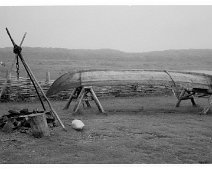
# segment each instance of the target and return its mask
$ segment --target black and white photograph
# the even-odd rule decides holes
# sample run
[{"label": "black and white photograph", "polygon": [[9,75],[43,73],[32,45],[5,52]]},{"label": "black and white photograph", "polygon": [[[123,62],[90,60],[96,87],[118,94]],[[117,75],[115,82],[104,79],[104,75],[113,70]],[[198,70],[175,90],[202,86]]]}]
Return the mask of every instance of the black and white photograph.
[{"label": "black and white photograph", "polygon": [[212,5],[179,5],[111,4],[97,5],[93,4],[45,5],[17,5],[9,4],[5,5],[0,3],[0,161],[0,166],[6,164],[121,164],[137,165],[142,164],[212,164]]}]

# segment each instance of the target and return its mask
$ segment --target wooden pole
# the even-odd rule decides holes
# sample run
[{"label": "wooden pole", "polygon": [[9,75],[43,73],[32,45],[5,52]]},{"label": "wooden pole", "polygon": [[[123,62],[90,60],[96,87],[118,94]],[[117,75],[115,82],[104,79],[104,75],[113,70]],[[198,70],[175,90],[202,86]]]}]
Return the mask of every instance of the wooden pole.
[{"label": "wooden pole", "polygon": [[25,62],[20,52],[18,55],[20,59],[21,60],[24,67],[33,85],[39,98],[39,99],[44,110],[45,112],[46,110],[46,109],[43,101],[38,91],[36,84],[38,85],[38,84],[35,78],[34,77],[34,76],[28,66]]},{"label": "wooden pole", "polygon": [[212,104],[212,95],[210,95],[208,99],[208,107],[204,108],[202,112],[203,114],[207,114],[209,111]]},{"label": "wooden pole", "polygon": [[197,105],[195,102],[194,97],[195,92],[191,91],[189,91],[187,90],[188,95],[190,98],[191,102],[194,107],[198,106]]},{"label": "wooden pole", "polygon": [[84,99],[85,97],[84,101],[88,108],[91,108],[91,104],[89,103],[88,94],[90,91],[87,89],[85,89],[85,95]]},{"label": "wooden pole", "polygon": [[77,88],[75,88],[72,92],[68,100],[68,101],[63,109],[63,110],[67,110],[69,108],[70,104],[72,101],[75,94],[77,90]]},{"label": "wooden pole", "polygon": [[197,106],[197,103],[196,105],[193,95],[191,98],[192,105],[195,107]]},{"label": "wooden pole", "polygon": [[77,99],[77,104],[75,105],[74,112],[77,112],[82,101],[85,94],[85,90],[83,86],[82,88],[79,95]]},{"label": "wooden pole", "polygon": [[50,83],[50,72],[48,72],[50,71],[46,72],[46,83]]},{"label": "wooden pole", "polygon": [[181,94],[179,96],[178,101],[176,105],[176,107],[179,107],[180,105],[181,99],[184,95],[186,91],[184,88],[181,92]]},{"label": "wooden pole", "polygon": [[100,112],[105,113],[105,112],[102,106],[95,93],[96,92],[94,92],[92,87],[89,87],[89,89],[95,102],[97,106],[100,111]]},{"label": "wooden pole", "polygon": [[13,45],[13,46],[17,46],[16,45],[10,34],[9,30],[6,28],[7,34],[8,34],[11,41]]},{"label": "wooden pole", "polygon": [[91,106],[88,100],[86,98],[85,102],[88,108],[91,108]]},{"label": "wooden pole", "polygon": [[[176,84],[174,80],[170,74],[167,70],[164,70],[164,72],[168,75],[171,80],[172,84],[171,88],[172,90],[172,92],[174,95],[178,100],[179,102],[180,98],[180,97],[178,93],[178,89]],[[176,105],[176,107],[177,107],[177,106]]]}]

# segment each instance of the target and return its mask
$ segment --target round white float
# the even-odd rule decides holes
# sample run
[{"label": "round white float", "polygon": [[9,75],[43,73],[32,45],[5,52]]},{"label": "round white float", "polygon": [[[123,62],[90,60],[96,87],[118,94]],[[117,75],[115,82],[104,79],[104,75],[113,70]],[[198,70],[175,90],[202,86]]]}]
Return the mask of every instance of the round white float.
[{"label": "round white float", "polygon": [[78,130],[82,130],[85,125],[84,124],[81,120],[78,120],[76,119],[72,121],[72,128]]}]

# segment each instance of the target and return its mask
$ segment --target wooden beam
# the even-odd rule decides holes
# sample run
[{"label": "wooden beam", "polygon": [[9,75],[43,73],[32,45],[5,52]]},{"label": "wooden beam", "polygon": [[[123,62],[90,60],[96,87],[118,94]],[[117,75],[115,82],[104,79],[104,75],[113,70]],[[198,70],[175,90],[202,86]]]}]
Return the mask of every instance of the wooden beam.
[{"label": "wooden beam", "polygon": [[46,110],[46,109],[43,101],[38,91],[37,86],[41,89],[42,89],[37,81],[34,76],[32,72],[24,60],[21,53],[17,55],[19,56],[19,57],[22,62],[23,65],[32,83],[34,87],[39,99],[44,110],[45,112]]},{"label": "wooden beam", "polygon": [[20,52],[19,56],[25,68],[28,72],[30,77],[31,77],[32,81],[33,82],[37,85],[41,92],[43,96],[46,100],[48,105],[52,112],[51,112],[53,115],[58,121],[64,130],[65,130],[65,126],[64,125],[60,119],[56,112],[53,108],[50,102],[46,96],[40,85],[37,81],[34,75],[31,70],[27,64],[24,60],[21,53]]},{"label": "wooden beam", "polygon": [[176,103],[176,107],[179,107],[181,102],[181,98],[183,97],[186,92],[186,91],[187,90],[183,89],[180,94],[178,100],[177,105]]},{"label": "wooden beam", "polygon": [[74,89],[71,94],[68,100],[68,101],[63,109],[63,110],[67,110],[69,108],[70,104],[72,101],[77,90],[77,88],[74,88]]},{"label": "wooden beam", "polygon": [[77,104],[75,105],[74,112],[77,112],[81,103],[82,103],[83,98],[85,94],[85,90],[83,86],[82,88],[79,95],[77,99]]},{"label": "wooden beam", "polygon": [[88,100],[85,100],[85,104],[86,104],[88,108],[91,108],[91,106]]},{"label": "wooden beam", "polygon": [[193,96],[191,99],[192,104],[194,107],[198,105],[196,104]]},{"label": "wooden beam", "polygon": [[[85,94],[84,101],[88,108],[91,108],[91,106],[89,102],[88,94],[90,93],[90,90],[85,88]],[[91,95],[91,100],[93,100],[92,96]]]},{"label": "wooden beam", "polygon": [[208,99],[208,106],[203,109],[202,114],[207,114],[210,110],[210,108],[212,104],[212,95],[210,95],[210,97]]},{"label": "wooden beam", "polygon": [[96,104],[98,108],[101,113],[106,113],[103,108],[95,93],[96,92],[94,92],[92,87],[89,87],[89,89]]}]

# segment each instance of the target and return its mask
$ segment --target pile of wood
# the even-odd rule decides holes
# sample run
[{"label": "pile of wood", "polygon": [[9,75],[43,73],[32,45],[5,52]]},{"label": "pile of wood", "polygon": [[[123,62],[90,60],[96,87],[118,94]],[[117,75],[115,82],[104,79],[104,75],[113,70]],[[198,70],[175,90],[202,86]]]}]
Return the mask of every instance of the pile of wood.
[{"label": "pile of wood", "polygon": [[30,111],[27,109],[23,109],[19,111],[13,110],[9,110],[8,113],[0,117],[0,128],[3,132],[10,133],[14,131],[18,131],[22,133],[26,133],[30,132],[31,128],[33,128],[32,125],[32,119],[29,119],[33,117],[32,116],[41,114],[45,115],[46,121],[48,124],[48,126],[53,127],[55,126],[55,120],[53,116],[52,116],[50,112],[36,111]]}]

